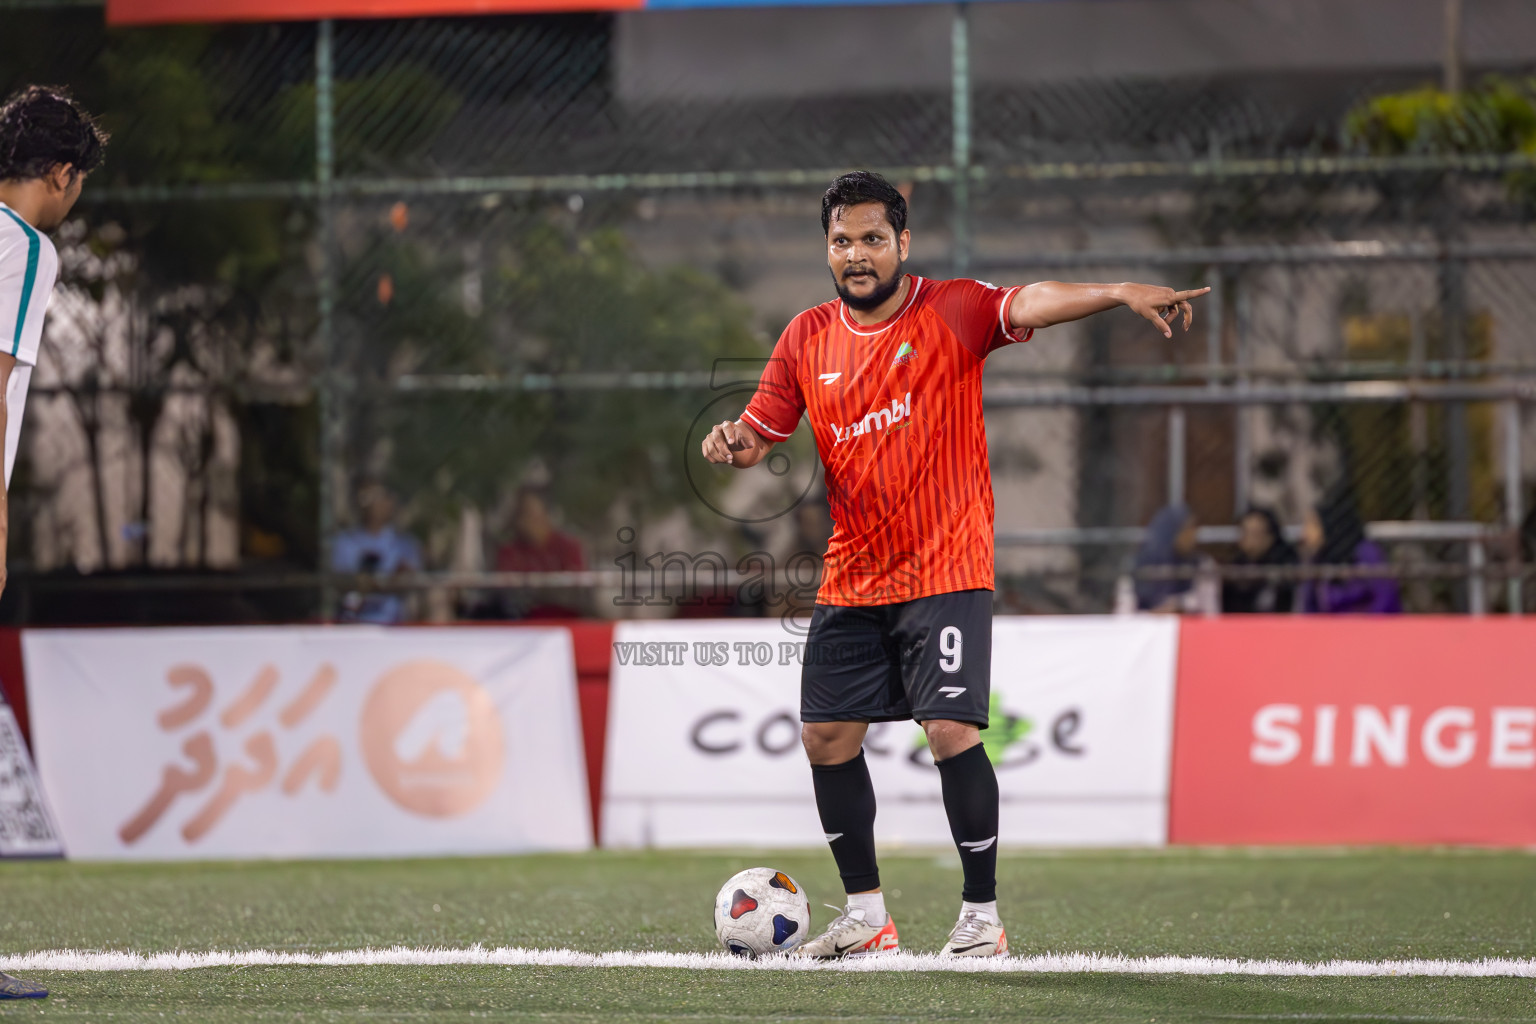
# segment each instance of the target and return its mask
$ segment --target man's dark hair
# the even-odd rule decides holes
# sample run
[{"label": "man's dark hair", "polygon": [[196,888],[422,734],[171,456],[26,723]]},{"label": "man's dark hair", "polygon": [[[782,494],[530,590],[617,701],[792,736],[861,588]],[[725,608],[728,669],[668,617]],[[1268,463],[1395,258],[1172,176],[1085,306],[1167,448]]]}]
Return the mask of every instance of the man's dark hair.
[{"label": "man's dark hair", "polygon": [[898,236],[907,226],[907,202],[900,192],[878,173],[867,171],[854,171],[836,178],[822,198],[821,219],[824,235],[829,231],[831,217],[836,210],[864,203],[877,202],[884,206],[887,219]]},{"label": "man's dark hair", "polygon": [[63,87],[30,86],[11,96],[0,108],[0,180],[31,180],[44,177],[56,166],[70,164],[76,174],[90,173],[102,163],[108,135]]}]

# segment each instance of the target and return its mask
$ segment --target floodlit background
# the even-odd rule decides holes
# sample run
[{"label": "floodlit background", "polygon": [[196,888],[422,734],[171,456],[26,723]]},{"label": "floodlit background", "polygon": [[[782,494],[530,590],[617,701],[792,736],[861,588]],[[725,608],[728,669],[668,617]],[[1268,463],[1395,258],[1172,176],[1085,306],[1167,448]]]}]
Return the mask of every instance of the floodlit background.
[{"label": "floodlit background", "polygon": [[[0,612],[11,622],[273,622],[347,617],[353,576],[329,576],[337,536],[359,522],[369,483],[393,492],[393,523],[419,543],[422,575],[391,577],[401,619],[439,621],[562,612],[613,618],[678,611],[622,603],[622,569],[663,553],[789,556],[824,539],[810,438],[797,437],[786,472],[732,475],[697,458],[701,428],[738,413],[779,331],[796,312],[830,297],[817,215],[820,190],[843,169],[878,168],[910,193],[914,272],[998,281],[1134,279],[1213,288],[1191,332],[1167,343],[1125,311],[1054,329],[988,360],[988,426],[997,499],[999,611],[1107,612],[1146,523],[1160,505],[1185,500],[1199,517],[1206,552],[1227,562],[1239,512],[1259,502],[1293,528],[1331,484],[1351,484],[1415,611],[1520,611],[1536,453],[1528,390],[1536,360],[1536,6],[1522,0],[1132,0],[702,10],[112,29],[94,4],[11,0],[0,15],[0,90],[35,81],[68,83],[115,134],[107,162],[59,240],[64,260],[12,495],[11,577]],[[553,562],[510,555],[526,485],[568,545]],[[757,614],[724,575],[711,592],[730,614]]]}]

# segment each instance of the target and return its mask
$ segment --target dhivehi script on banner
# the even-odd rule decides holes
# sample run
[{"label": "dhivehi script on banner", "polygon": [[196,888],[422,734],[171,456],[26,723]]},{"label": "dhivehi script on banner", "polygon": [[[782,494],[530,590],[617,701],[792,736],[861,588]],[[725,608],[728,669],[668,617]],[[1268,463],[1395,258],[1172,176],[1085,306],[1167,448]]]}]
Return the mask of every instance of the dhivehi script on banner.
[{"label": "dhivehi script on banner", "polygon": [[57,857],[63,852],[57,829],[52,820],[14,713],[4,701],[0,701],[0,857]]},{"label": "dhivehi script on banner", "polygon": [[[810,846],[823,844],[808,764],[800,746],[798,708],[803,637],[788,633],[778,621],[622,622],[615,633],[603,814],[604,846]],[[1169,618],[995,618],[991,718],[983,738],[997,771],[1003,801],[1000,840],[1004,844],[1085,845],[1162,844],[1166,839],[1172,713],[1178,622]],[[882,843],[949,845],[939,779],[920,727],[910,722],[873,724],[864,745],[879,803],[875,833]]]},{"label": "dhivehi script on banner", "polygon": [[101,859],[394,856],[588,849],[592,841],[570,636],[564,629],[356,627],[28,631],[22,638],[36,761],[71,858]]}]

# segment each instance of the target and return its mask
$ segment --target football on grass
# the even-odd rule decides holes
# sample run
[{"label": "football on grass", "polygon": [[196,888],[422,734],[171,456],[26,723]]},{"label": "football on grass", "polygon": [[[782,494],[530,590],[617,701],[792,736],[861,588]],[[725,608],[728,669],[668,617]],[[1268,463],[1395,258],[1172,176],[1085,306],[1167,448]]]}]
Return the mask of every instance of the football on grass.
[{"label": "football on grass", "polygon": [[727,952],[751,958],[792,950],[806,938],[810,925],[810,906],[802,888],[784,872],[757,866],[740,872],[727,881],[717,895],[714,912],[717,937]]}]

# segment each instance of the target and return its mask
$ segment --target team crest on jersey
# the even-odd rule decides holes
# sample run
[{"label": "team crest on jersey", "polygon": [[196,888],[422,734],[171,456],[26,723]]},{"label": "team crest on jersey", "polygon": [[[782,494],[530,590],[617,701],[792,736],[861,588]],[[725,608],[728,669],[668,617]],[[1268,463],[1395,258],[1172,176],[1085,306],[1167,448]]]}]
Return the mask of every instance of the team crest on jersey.
[{"label": "team crest on jersey", "polygon": [[914,348],[910,342],[903,342],[898,351],[891,365],[894,366],[901,365],[908,362],[915,357],[916,353]]}]

